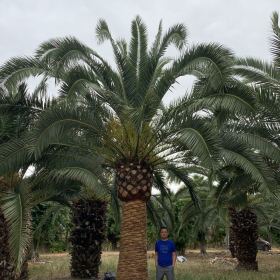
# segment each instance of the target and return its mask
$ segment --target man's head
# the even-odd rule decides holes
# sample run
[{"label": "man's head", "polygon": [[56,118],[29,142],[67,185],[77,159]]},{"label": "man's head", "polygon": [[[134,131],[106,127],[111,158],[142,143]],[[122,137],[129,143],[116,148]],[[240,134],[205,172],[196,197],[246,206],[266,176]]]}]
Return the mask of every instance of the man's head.
[{"label": "man's head", "polygon": [[167,227],[161,227],[160,230],[160,236],[162,240],[164,240],[168,239],[168,231]]}]

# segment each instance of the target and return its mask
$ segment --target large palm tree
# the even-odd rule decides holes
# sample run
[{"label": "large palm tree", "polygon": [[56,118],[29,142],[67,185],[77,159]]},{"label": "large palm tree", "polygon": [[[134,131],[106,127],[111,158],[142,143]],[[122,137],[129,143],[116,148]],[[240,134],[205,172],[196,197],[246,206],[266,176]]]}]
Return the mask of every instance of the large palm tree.
[{"label": "large palm tree", "polygon": [[[109,41],[112,47],[117,67],[112,67],[97,53],[74,38],[55,39],[45,42],[38,48],[35,57],[10,59],[0,70],[0,78],[7,89],[13,91],[16,84],[30,76],[43,76],[42,82],[49,78],[55,78],[58,86],[61,98],[57,105],[43,113],[34,130],[21,140],[0,148],[0,159],[9,157],[7,161],[1,163],[1,173],[6,171],[10,165],[19,165],[26,159],[35,160],[51,147],[74,147],[95,157],[97,162],[114,176],[119,198],[122,202],[122,215],[120,253],[117,275],[119,279],[147,279],[146,204],[149,201],[154,180],[165,169],[187,185],[195,201],[195,196],[191,182],[180,167],[193,158],[202,166],[213,167],[219,153],[219,143],[215,126],[209,118],[197,113],[207,107],[224,107],[230,111],[238,109],[242,112],[252,110],[247,101],[235,93],[240,92],[241,86],[234,87],[235,92],[231,94],[231,87],[224,87],[231,74],[232,53],[218,44],[201,44],[190,47],[186,45],[186,27],[181,24],[173,26],[164,34],[160,23],[156,39],[148,51],[146,27],[139,16],[131,24],[131,39],[129,45],[123,40],[114,40],[105,21],[100,20],[97,26],[97,37],[100,42]],[[214,88],[217,94],[213,99],[209,96],[204,97],[195,104],[193,100],[186,97],[166,107],[163,103],[163,99],[180,77],[191,74],[196,75],[199,80],[196,89],[197,95]],[[81,170],[70,175],[83,181],[87,184],[92,183],[88,174]],[[165,57],[165,52],[170,45],[174,45],[180,51],[176,58]]]}]

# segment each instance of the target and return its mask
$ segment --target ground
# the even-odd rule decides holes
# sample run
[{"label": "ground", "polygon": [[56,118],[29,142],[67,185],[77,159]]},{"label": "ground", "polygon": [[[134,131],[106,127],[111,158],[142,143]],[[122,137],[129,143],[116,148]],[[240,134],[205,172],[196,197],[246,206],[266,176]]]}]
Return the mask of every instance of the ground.
[{"label": "ground", "polygon": [[[213,249],[208,251],[208,255],[205,257],[201,257],[198,251],[192,250],[187,252],[187,262],[176,264],[176,280],[243,280],[280,280],[280,250],[273,250],[270,252],[259,252],[258,256],[259,272],[238,272],[234,270],[235,264],[226,251]],[[71,279],[69,275],[69,254],[50,254],[46,255],[41,255],[42,263],[31,263],[29,264],[31,280],[67,280]],[[109,271],[116,271],[116,267],[118,258],[118,254],[114,252],[103,252],[101,271],[100,275],[104,275],[104,272]],[[155,279],[155,271],[153,253],[149,251],[149,267],[150,279]]]}]

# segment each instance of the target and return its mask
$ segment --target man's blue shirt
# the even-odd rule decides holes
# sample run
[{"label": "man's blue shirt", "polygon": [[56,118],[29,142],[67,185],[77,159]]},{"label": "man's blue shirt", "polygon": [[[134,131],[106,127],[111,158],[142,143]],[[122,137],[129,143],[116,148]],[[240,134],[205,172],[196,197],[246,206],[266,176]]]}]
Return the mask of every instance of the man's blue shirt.
[{"label": "man's blue shirt", "polygon": [[164,267],[171,266],[173,262],[172,257],[173,252],[177,251],[176,250],[174,242],[170,240],[159,240],[156,242],[155,249],[156,253],[157,251],[158,257],[158,265],[162,267]]}]

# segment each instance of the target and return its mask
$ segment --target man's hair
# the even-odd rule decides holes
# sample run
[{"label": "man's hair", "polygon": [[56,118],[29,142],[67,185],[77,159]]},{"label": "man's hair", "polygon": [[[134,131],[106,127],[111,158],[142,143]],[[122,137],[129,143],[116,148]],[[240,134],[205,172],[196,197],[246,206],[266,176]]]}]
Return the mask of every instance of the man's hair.
[{"label": "man's hair", "polygon": [[168,232],[168,228],[166,226],[162,226],[161,225],[160,229],[159,233],[160,232],[164,229],[166,229]]}]

